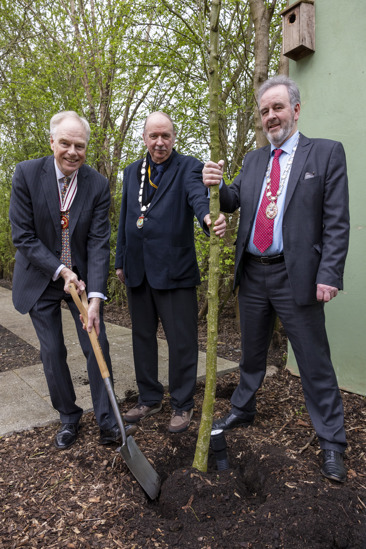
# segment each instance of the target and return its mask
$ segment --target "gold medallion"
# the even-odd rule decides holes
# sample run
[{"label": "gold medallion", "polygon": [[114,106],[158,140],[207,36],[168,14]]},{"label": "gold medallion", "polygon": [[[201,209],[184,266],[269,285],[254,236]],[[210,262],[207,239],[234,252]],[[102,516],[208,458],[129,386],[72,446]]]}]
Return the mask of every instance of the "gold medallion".
[{"label": "gold medallion", "polygon": [[143,215],[139,217],[136,223],[138,229],[141,229],[143,226],[144,221],[144,217]]},{"label": "gold medallion", "polygon": [[272,202],[269,203],[266,209],[266,216],[267,218],[272,220],[273,219],[277,216],[278,210],[276,203],[272,201]]},{"label": "gold medallion", "polygon": [[61,228],[63,229],[67,229],[69,225],[69,221],[67,217],[68,216],[62,215],[61,216]]}]

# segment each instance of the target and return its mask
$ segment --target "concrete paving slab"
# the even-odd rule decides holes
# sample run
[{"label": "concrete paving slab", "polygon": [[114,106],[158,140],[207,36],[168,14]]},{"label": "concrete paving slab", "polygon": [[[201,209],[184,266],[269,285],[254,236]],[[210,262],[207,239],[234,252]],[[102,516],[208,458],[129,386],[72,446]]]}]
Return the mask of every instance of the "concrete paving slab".
[{"label": "concrete paving slab", "polygon": [[21,380],[18,375],[18,371],[15,370],[10,372],[0,373],[0,397],[1,401],[0,422],[0,435],[26,430],[38,426],[43,426],[58,420],[58,414],[47,401],[40,396],[36,391],[30,389],[29,385]]},{"label": "concrete paving slab", "polygon": [[49,397],[49,393],[48,388],[43,370],[42,362],[38,364],[26,367],[20,368],[12,371],[17,375],[19,382],[27,386],[28,386],[29,390],[37,394],[41,398],[45,400]]},{"label": "concrete paving slab", "polygon": [[[10,433],[25,430],[59,421],[58,413],[53,409],[51,404],[42,364],[37,364],[0,374],[0,437]],[[117,398],[120,402],[124,400],[127,392],[137,393],[137,388],[134,370],[131,330],[114,324],[106,323],[106,329],[109,342],[115,382],[115,391]],[[64,337],[68,353],[68,361],[77,397],[77,404],[87,412],[92,408],[85,358],[80,347],[74,322],[70,313],[67,309],[63,309],[62,313]],[[0,287],[0,324],[39,350],[39,343],[29,315],[22,315],[14,309],[11,298],[11,291]],[[159,339],[158,343],[159,365],[159,379],[165,388],[168,384],[168,348],[165,340]],[[237,364],[218,357],[217,366],[218,375],[237,369]],[[205,379],[206,355],[200,352],[198,363],[198,379]]]},{"label": "concrete paving slab", "polygon": [[23,315],[16,311],[13,305],[11,295],[11,291],[0,286],[0,324],[4,327],[11,331],[28,343],[38,349],[39,349],[39,342],[29,315]]}]

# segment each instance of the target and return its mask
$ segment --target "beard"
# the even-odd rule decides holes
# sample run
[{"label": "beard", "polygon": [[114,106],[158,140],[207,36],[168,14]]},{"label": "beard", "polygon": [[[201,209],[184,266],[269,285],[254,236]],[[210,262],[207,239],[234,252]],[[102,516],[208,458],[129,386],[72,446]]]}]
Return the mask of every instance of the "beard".
[{"label": "beard", "polygon": [[267,131],[263,130],[265,135],[269,142],[273,144],[276,147],[278,147],[284,143],[292,134],[295,127],[295,120],[293,115],[292,118],[286,122],[282,121],[281,125],[275,133],[271,133]]}]

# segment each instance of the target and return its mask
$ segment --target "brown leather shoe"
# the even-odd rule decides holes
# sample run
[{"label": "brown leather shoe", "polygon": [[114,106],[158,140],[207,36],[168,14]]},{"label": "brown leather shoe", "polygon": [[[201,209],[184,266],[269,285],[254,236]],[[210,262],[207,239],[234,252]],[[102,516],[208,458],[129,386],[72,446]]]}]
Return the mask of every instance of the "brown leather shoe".
[{"label": "brown leather shoe", "polygon": [[174,433],[180,433],[185,431],[188,429],[193,413],[193,408],[187,411],[183,410],[173,410],[173,411],[168,428],[169,432]]},{"label": "brown leather shoe", "polygon": [[[115,426],[108,430],[100,430],[99,444],[104,445],[121,442],[122,437],[120,430],[118,426]],[[138,428],[136,425],[126,425],[125,427],[126,437],[133,435],[137,432]]]},{"label": "brown leather shoe", "polygon": [[161,411],[162,407],[162,403],[158,403],[150,407],[142,404],[137,404],[126,413],[123,417],[124,420],[129,423],[136,423],[145,418]]}]

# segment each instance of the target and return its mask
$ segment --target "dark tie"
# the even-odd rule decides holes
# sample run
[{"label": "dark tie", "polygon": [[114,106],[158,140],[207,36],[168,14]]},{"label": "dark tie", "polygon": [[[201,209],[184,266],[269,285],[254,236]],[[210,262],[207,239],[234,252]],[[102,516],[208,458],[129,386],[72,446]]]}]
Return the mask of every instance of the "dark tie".
[{"label": "dark tie", "polygon": [[151,201],[154,194],[162,177],[164,171],[164,167],[166,167],[162,164],[157,164],[153,163],[150,180],[148,192],[148,200]]},{"label": "dark tie", "polygon": [[266,214],[267,208],[271,201],[267,195],[269,195],[276,198],[275,203],[277,202],[277,192],[279,188],[280,178],[280,171],[279,156],[284,152],[280,149],[275,149],[274,156],[270,176],[270,191],[265,189],[258,212],[255,224],[255,229],[253,243],[262,254],[273,242],[273,234],[274,218],[276,214],[270,219]]},{"label": "dark tie", "polygon": [[[62,246],[61,261],[64,265],[70,269],[72,269],[71,253],[69,235],[69,210],[65,212],[61,212],[61,217],[62,239]],[[63,188],[61,192],[62,202],[64,201],[65,195],[71,180],[71,177],[64,177],[64,183]]]},{"label": "dark tie", "polygon": [[157,187],[159,183],[163,174],[164,169],[164,165],[162,164],[155,164],[154,162],[151,175],[151,179],[153,183],[154,183]]}]

